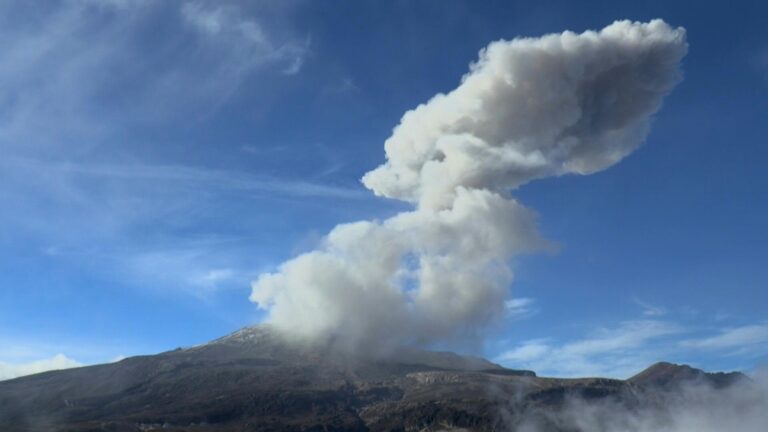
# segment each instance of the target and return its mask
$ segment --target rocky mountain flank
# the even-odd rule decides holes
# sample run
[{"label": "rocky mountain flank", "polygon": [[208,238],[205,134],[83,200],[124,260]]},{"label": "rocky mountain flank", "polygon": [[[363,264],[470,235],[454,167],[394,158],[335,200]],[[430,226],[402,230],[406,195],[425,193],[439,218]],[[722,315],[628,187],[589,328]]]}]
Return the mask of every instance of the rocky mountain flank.
[{"label": "rocky mountain flank", "polygon": [[609,400],[629,407],[664,401],[663,395],[690,383],[720,390],[748,378],[738,373],[712,374],[685,366],[660,362],[628,380],[597,378],[569,379],[542,378],[529,371],[507,369],[483,359],[442,352],[404,350],[384,359],[349,356],[316,347],[309,348],[287,344],[268,326],[254,326],[200,346],[148,356],[131,357],[115,363],[45,373],[0,382],[0,430],[7,432],[50,431],[341,431],[362,431],[513,430],[522,419],[538,418],[539,431],[572,431],[548,420],[547,412],[558,409],[571,400]]}]

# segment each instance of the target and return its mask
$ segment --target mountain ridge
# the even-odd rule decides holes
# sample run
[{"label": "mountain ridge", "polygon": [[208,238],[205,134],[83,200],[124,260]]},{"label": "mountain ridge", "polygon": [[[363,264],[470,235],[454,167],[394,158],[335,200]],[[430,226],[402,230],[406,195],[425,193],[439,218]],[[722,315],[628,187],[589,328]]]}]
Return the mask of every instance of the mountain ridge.
[{"label": "mountain ridge", "polygon": [[132,357],[113,363],[44,373],[0,382],[0,431],[161,431],[326,430],[434,430],[447,427],[478,431],[497,430],[503,419],[500,410],[516,397],[515,412],[537,412],[562,406],[572,396],[589,399],[613,398],[632,402],[641,393],[673,391],[676,384],[695,382],[721,389],[745,378],[742,374],[711,374],[682,365],[659,363],[627,380],[600,378],[571,379],[538,377],[531,371],[508,369],[484,359],[415,349],[403,350],[385,358],[348,355],[324,347],[286,343],[273,329],[263,326],[245,328],[205,344],[147,356]]}]

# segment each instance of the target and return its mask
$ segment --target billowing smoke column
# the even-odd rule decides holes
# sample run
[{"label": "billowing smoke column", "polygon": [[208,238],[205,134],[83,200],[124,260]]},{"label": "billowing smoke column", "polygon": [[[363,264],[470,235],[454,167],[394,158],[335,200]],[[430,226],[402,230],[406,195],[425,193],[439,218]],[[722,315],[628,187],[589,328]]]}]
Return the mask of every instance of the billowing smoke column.
[{"label": "billowing smoke column", "polygon": [[268,321],[286,333],[302,340],[329,341],[346,348],[384,351],[402,344],[414,344],[476,336],[485,326],[502,316],[512,277],[509,262],[516,254],[544,249],[549,245],[538,235],[535,215],[511,197],[508,192],[534,179],[573,173],[588,174],[610,167],[637,148],[646,137],[651,117],[659,108],[663,98],[680,80],[679,64],[687,49],[683,28],[674,29],[659,19],[647,23],[617,22],[601,30],[494,42],[485,48],[454,91],[436,96],[405,115],[385,144],[387,162],[364,176],[362,182],[377,195],[413,202],[415,209],[382,221],[367,221],[339,225],[326,236],[320,248],[283,263],[275,273],[261,275],[253,284],[251,300],[268,310]]}]

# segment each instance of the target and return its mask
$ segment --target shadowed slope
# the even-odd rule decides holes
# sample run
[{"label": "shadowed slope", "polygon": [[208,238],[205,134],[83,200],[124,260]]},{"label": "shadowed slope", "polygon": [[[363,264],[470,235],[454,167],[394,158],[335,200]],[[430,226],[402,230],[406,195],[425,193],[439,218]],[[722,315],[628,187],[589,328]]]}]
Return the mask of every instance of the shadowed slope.
[{"label": "shadowed slope", "polygon": [[668,385],[692,374],[725,382],[713,375],[682,366],[655,366],[627,381],[594,378],[566,380],[536,377],[532,372],[510,370],[482,359],[420,350],[404,350],[387,358],[367,358],[344,355],[320,346],[300,346],[285,343],[269,326],[258,326],[244,329],[204,345],[147,356],[132,357],[116,363],[43,373],[0,383],[0,431],[144,431],[158,429],[166,431],[317,430],[429,430],[459,428],[474,430],[492,430],[510,422],[508,415],[511,400],[515,400],[512,416],[531,411],[559,407],[572,395],[591,399],[629,397],[636,386]]}]

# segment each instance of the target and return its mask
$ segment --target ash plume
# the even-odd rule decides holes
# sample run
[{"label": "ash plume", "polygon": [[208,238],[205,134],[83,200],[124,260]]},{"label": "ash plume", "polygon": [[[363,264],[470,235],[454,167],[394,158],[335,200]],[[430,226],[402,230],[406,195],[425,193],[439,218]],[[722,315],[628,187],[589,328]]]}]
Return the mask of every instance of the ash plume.
[{"label": "ash plume", "polygon": [[687,50],[684,30],[656,20],[646,23],[619,21],[599,31],[573,32],[495,42],[484,48],[457,88],[405,113],[385,145],[387,162],[363,176],[362,183],[376,195],[411,202],[415,208],[388,219],[342,224],[332,230],[317,249],[284,262],[274,273],[264,274],[253,282],[251,300],[268,311],[268,322],[298,340],[328,341],[347,349],[383,352],[404,344],[418,344],[479,336],[486,326],[502,317],[513,276],[509,263],[518,254],[548,249],[549,243],[538,234],[535,214],[512,197],[511,191],[534,179],[571,174],[589,174],[608,168],[635,150],[645,140],[652,115],[660,108],[663,99],[681,79],[679,65]]}]

